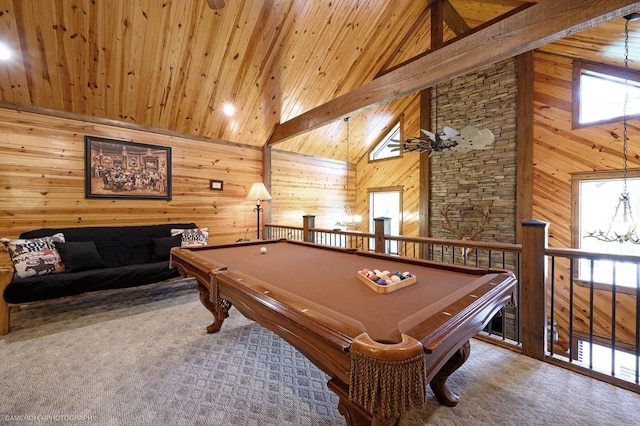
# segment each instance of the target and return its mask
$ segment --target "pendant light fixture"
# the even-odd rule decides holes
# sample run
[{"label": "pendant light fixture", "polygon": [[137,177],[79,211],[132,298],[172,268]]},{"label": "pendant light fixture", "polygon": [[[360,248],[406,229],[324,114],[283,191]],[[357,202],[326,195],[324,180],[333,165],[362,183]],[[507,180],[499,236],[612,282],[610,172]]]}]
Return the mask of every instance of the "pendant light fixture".
[{"label": "pendant light fixture", "polygon": [[[361,215],[354,215],[349,204],[345,204],[345,213],[336,224],[338,226],[349,229],[357,230],[360,226],[362,219]],[[349,195],[349,178],[348,174],[349,156],[350,132],[349,122],[350,116],[343,119],[346,123],[346,134],[347,132],[346,141],[346,147],[347,155],[346,153],[347,179],[347,199]]]},{"label": "pendant light fixture", "polygon": [[625,88],[624,92],[623,113],[623,144],[622,148],[623,164],[623,189],[621,193],[612,218],[605,229],[601,229],[591,232],[587,232],[586,237],[591,237],[603,242],[620,242],[618,243],[630,242],[634,244],[640,244],[640,238],[637,233],[637,225],[633,217],[632,212],[629,193],[627,187],[627,177],[628,167],[627,163],[628,141],[628,119],[627,114],[629,93],[628,89],[629,59],[629,22],[635,20],[640,19],[640,14],[636,13],[625,16],[624,43],[624,82]]}]

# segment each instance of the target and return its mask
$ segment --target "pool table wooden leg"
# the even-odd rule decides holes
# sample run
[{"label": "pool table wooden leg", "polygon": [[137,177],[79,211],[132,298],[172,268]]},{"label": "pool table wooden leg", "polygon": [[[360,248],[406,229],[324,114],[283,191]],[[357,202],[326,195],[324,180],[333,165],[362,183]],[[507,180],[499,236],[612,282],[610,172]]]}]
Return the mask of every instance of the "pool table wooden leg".
[{"label": "pool table wooden leg", "polygon": [[328,388],[338,395],[339,399],[338,408],[339,413],[344,416],[347,426],[361,426],[365,425],[378,426],[387,426],[396,425],[399,419],[398,418],[384,419],[375,418],[362,407],[348,399],[348,391],[344,385],[332,378],[327,384]]},{"label": "pool table wooden leg", "polygon": [[463,365],[470,355],[470,344],[468,340],[450,358],[430,382],[430,386],[439,402],[446,406],[452,407],[458,404],[459,400],[459,396],[448,389],[447,388],[445,383],[449,376]]},{"label": "pool table wooden leg", "polygon": [[231,307],[231,303],[225,300],[216,297],[217,300],[212,300],[212,298],[208,287],[198,282],[196,286],[199,291],[199,298],[204,307],[212,313],[214,317],[213,323],[206,327],[207,333],[215,333],[219,331],[224,321],[228,316],[228,311]]}]

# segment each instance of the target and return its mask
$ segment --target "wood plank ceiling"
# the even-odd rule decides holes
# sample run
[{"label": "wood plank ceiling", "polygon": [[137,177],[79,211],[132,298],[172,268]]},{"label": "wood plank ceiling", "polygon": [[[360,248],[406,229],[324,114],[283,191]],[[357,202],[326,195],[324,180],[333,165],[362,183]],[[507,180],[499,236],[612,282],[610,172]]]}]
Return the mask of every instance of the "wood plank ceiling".
[{"label": "wood plank ceiling", "polygon": [[[83,115],[206,138],[264,147],[278,123],[282,123],[370,82],[379,74],[429,50],[431,3],[441,0],[346,0],[324,1],[292,0],[225,0],[223,8],[212,10],[205,0],[128,0],[106,1],[84,0],[0,0],[0,39],[15,52],[11,60],[0,64],[0,105]],[[443,0],[444,41],[518,9],[543,0]],[[347,155],[345,124],[340,120],[278,144],[279,149],[344,160]],[[399,114],[398,105],[406,105],[406,99],[366,109],[349,128],[350,162],[362,155]],[[542,48],[569,56],[592,52],[595,60],[621,35],[620,26],[607,24],[575,35]],[[236,105],[236,114],[228,118],[222,110],[227,101]]]}]

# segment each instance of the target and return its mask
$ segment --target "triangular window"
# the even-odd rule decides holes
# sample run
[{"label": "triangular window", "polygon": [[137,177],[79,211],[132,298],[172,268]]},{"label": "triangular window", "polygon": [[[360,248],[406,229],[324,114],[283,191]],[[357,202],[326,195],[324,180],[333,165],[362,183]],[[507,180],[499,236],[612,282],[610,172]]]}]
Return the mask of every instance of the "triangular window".
[{"label": "triangular window", "polygon": [[400,140],[400,125],[399,121],[371,151],[370,150],[369,159],[371,161],[378,160],[396,157],[400,157],[400,150],[392,151],[388,144],[394,140]]}]

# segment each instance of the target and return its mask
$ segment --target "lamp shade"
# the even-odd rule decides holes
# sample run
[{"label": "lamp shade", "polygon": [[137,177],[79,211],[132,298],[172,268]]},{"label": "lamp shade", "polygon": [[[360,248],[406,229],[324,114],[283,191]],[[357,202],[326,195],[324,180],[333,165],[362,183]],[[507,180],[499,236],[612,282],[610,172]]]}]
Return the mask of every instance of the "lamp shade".
[{"label": "lamp shade", "polygon": [[247,200],[255,200],[260,201],[267,200],[271,200],[272,198],[269,193],[265,186],[262,182],[253,183],[247,196]]}]

